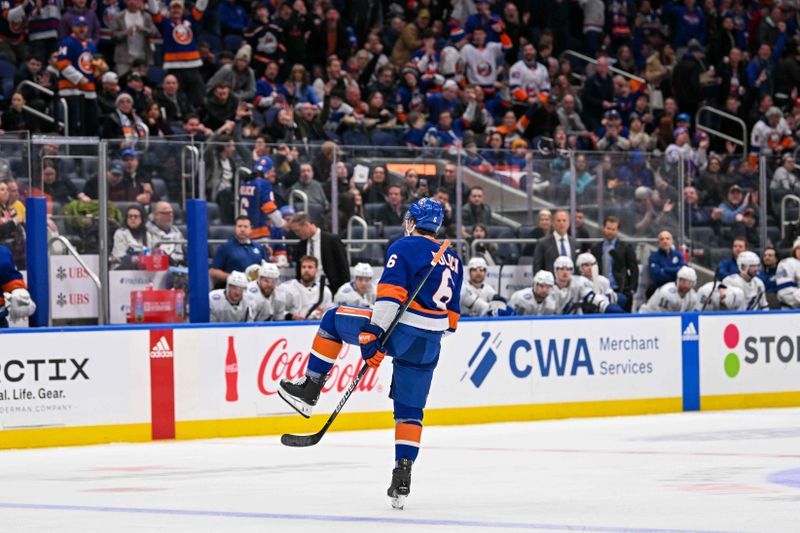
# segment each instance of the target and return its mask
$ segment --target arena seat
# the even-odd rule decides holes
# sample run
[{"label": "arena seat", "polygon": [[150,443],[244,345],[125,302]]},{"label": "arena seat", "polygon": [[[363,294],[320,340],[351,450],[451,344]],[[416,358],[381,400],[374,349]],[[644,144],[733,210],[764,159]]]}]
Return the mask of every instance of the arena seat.
[{"label": "arena seat", "polygon": [[208,223],[211,225],[220,224],[221,219],[220,214],[220,209],[218,204],[213,202],[207,202],[208,218]]},{"label": "arena seat", "polygon": [[378,212],[385,203],[365,203],[364,206],[365,215],[368,223],[373,223],[376,219]]}]

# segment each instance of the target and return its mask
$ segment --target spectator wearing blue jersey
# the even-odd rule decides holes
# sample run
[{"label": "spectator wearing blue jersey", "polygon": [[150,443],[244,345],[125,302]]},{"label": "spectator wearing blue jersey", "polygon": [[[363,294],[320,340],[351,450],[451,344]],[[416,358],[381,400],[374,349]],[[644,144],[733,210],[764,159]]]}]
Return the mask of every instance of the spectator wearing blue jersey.
[{"label": "spectator wearing blue jersey", "polygon": [[438,122],[436,126],[429,128],[425,135],[424,140],[425,145],[431,147],[448,148],[454,145],[461,146],[464,133],[464,122],[461,118],[454,120],[451,111],[441,111]]},{"label": "spectator wearing blue jersey", "polygon": [[231,34],[237,35],[241,35],[248,24],[249,18],[246,10],[234,0],[224,0],[219,4],[217,13],[219,20],[223,36]]},{"label": "spectator wearing blue jersey", "polygon": [[650,286],[648,289],[648,298],[659,287],[669,282],[675,282],[678,270],[686,264],[683,254],[675,248],[672,235],[668,230],[663,230],[658,235],[658,249],[650,254],[648,261],[648,266],[650,278]]},{"label": "spectator wearing blue jersey", "polygon": [[297,104],[311,103],[315,106],[319,107],[320,103],[319,99],[310,82],[308,72],[302,64],[297,64],[292,67],[289,79],[283,84],[283,88],[286,94],[289,95],[291,101]]},{"label": "spectator wearing blue jersey", "polygon": [[675,32],[673,40],[673,45],[677,48],[686,46],[691,39],[697,39],[701,44],[705,44],[706,32],[706,20],[702,9],[696,5],[696,0],[684,0],[684,5],[675,5],[672,1],[664,6],[664,12],[672,16],[675,23]]},{"label": "spectator wearing blue jersey", "polygon": [[444,111],[454,112],[458,104],[458,84],[453,80],[449,80],[444,83],[441,92],[437,93],[428,94],[426,98],[427,107],[429,112],[429,121],[433,123],[438,122],[440,113]]},{"label": "spectator wearing blue jersey", "polygon": [[241,215],[235,219],[235,234],[216,251],[209,273],[217,288],[223,287],[229,275],[233,270],[243,272],[251,265],[270,260],[270,254],[263,245],[252,242],[250,238],[252,230],[251,222],[247,216]]}]

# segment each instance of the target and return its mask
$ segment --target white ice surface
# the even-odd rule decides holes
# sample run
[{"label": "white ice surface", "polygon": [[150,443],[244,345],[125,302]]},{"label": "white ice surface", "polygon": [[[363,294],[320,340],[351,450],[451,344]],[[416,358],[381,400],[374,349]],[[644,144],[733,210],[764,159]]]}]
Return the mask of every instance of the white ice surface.
[{"label": "white ice surface", "polygon": [[0,452],[0,531],[117,532],[177,531],[384,532],[558,531],[645,532],[655,531],[800,532],[800,409],[777,409],[429,428],[423,431],[423,447],[412,476],[412,492],[403,511],[392,510],[386,493],[393,461],[393,431],[333,432],[311,449],[288,449],[272,437],[112,445]]}]

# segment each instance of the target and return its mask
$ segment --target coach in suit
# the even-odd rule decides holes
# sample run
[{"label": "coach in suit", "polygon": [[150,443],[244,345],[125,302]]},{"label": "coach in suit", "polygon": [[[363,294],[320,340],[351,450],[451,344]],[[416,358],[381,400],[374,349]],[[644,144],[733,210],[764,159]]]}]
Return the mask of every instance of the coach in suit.
[{"label": "coach in suit", "polygon": [[627,312],[631,311],[633,295],[638,289],[639,268],[634,248],[631,244],[621,242],[618,238],[620,220],[614,216],[608,216],[604,219],[603,226],[604,241],[592,245],[591,252],[597,260],[600,273],[608,278],[612,288],[618,295],[618,302]]},{"label": "coach in suit", "polygon": [[327,279],[331,292],[335,293],[339,287],[350,281],[349,265],[344,245],[336,234],[323,231],[316,226],[306,212],[299,212],[293,216],[289,226],[291,231],[302,241],[296,245],[292,246],[292,256],[297,264],[297,278],[300,274],[300,258],[307,255],[317,258]]},{"label": "coach in suit", "polygon": [[557,257],[562,256],[569,256],[574,262],[578,250],[577,249],[575,240],[569,235],[569,216],[567,211],[560,210],[555,213],[553,221],[553,232],[536,245],[533,258],[533,269],[534,273],[540,270],[546,270],[554,274],[553,264]]}]

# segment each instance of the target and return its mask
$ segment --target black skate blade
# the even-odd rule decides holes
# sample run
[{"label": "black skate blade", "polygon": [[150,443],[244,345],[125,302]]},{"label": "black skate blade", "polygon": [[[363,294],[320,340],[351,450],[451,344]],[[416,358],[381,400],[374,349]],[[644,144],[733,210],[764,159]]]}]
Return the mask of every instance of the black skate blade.
[{"label": "black skate blade", "polygon": [[291,447],[307,447],[315,445],[321,440],[322,434],[317,433],[310,435],[301,435],[285,434],[281,436],[281,443],[286,446]]},{"label": "black skate blade", "polygon": [[311,412],[311,407],[299,400],[298,400],[287,393],[280,387],[278,389],[278,393],[281,399],[282,399],[290,406],[301,415],[306,418],[310,418]]}]

